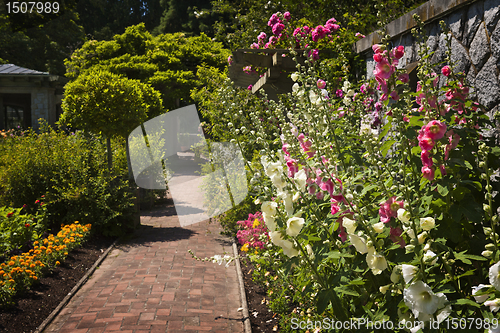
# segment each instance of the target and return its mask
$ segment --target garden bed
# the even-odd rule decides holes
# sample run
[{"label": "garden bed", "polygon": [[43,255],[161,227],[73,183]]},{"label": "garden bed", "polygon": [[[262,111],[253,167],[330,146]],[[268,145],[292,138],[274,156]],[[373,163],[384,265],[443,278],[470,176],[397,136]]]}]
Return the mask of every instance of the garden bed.
[{"label": "garden bed", "polygon": [[80,248],[73,250],[61,265],[53,269],[51,273],[40,279],[40,282],[33,286],[31,290],[21,297],[17,298],[14,306],[0,313],[0,331],[9,333],[34,332],[59,304],[113,242],[115,239],[97,236],[91,239]]}]

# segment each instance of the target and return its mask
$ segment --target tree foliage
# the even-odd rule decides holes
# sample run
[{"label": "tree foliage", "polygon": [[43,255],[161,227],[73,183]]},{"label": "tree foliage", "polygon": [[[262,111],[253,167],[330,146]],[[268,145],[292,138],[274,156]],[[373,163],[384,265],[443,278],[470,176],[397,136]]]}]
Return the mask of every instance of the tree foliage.
[{"label": "tree foliage", "polygon": [[108,138],[120,136],[125,137],[136,127],[146,120],[149,114],[157,115],[162,111],[160,94],[148,85],[136,80],[128,79],[122,76],[114,74],[104,70],[88,70],[72,82],[67,84],[63,107],[64,112],[61,118],[60,122],[76,128],[80,128],[94,133],[101,134]]},{"label": "tree foliage", "polygon": [[215,43],[204,34],[194,37],[186,37],[183,33],[169,34],[164,34],[153,37],[147,30],[144,24],[141,24],[127,28],[124,34],[114,36],[113,40],[107,41],[89,40],[66,61],[67,77],[74,80],[90,69],[100,69],[151,85],[162,94],[163,106],[168,110],[191,102],[190,91],[203,83],[198,75],[198,68],[202,67],[215,68],[222,70],[226,67],[229,51],[224,49],[220,43]]}]

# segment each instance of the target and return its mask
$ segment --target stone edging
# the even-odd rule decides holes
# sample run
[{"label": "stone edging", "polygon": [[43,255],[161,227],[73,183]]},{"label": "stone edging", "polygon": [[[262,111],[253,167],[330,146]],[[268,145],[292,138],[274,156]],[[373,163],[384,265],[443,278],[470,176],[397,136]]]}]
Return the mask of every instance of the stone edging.
[{"label": "stone edging", "polygon": [[40,333],[50,324],[63,308],[77,292],[94,272],[96,269],[107,256],[111,250],[120,239],[116,239],[108,248],[98,259],[94,264],[87,272],[72,289],[54,310],[35,331],[34,333]]},{"label": "stone edging", "polygon": [[246,296],[242,272],[240,264],[239,256],[237,246],[234,241],[232,245],[233,249],[233,253],[235,260],[236,269],[239,283],[240,290],[241,300],[243,311],[243,321],[245,333],[252,333],[249,314]]}]

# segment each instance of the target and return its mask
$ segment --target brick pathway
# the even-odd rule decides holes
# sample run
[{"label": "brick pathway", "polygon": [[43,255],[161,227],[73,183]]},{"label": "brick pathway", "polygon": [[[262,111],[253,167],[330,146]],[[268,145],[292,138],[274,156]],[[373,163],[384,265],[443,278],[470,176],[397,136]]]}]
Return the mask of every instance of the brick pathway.
[{"label": "brick pathway", "polygon": [[208,257],[226,252],[232,255],[231,240],[218,234],[221,229],[219,225],[207,221],[181,228],[172,204],[141,213],[141,225],[131,240],[113,249],[101,265],[44,332],[76,333],[107,332],[127,332],[131,333],[154,332],[243,332],[242,313],[237,311],[241,304],[236,269],[233,262],[229,268],[212,263],[193,260],[187,250],[191,248],[198,257]]}]

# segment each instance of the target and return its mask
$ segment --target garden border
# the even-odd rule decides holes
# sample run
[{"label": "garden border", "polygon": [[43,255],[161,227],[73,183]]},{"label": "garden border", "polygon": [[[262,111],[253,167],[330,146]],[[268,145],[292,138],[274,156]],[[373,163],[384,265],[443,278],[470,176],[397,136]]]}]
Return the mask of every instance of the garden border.
[{"label": "garden border", "polygon": [[91,274],[93,274],[96,269],[108,255],[111,250],[120,239],[116,239],[108,248],[104,253],[104,254],[100,256],[94,264],[87,272],[72,289],[60,303],[52,312],[33,333],[41,333],[54,319],[59,313],[62,309],[71,299],[89,278]]},{"label": "garden border", "polygon": [[251,325],[250,320],[247,301],[244,283],[243,279],[243,275],[240,264],[238,249],[235,241],[234,240],[232,246],[233,250],[233,254],[235,259],[235,263],[237,274],[239,285],[241,298],[243,317],[243,321],[245,333],[252,333]]}]

